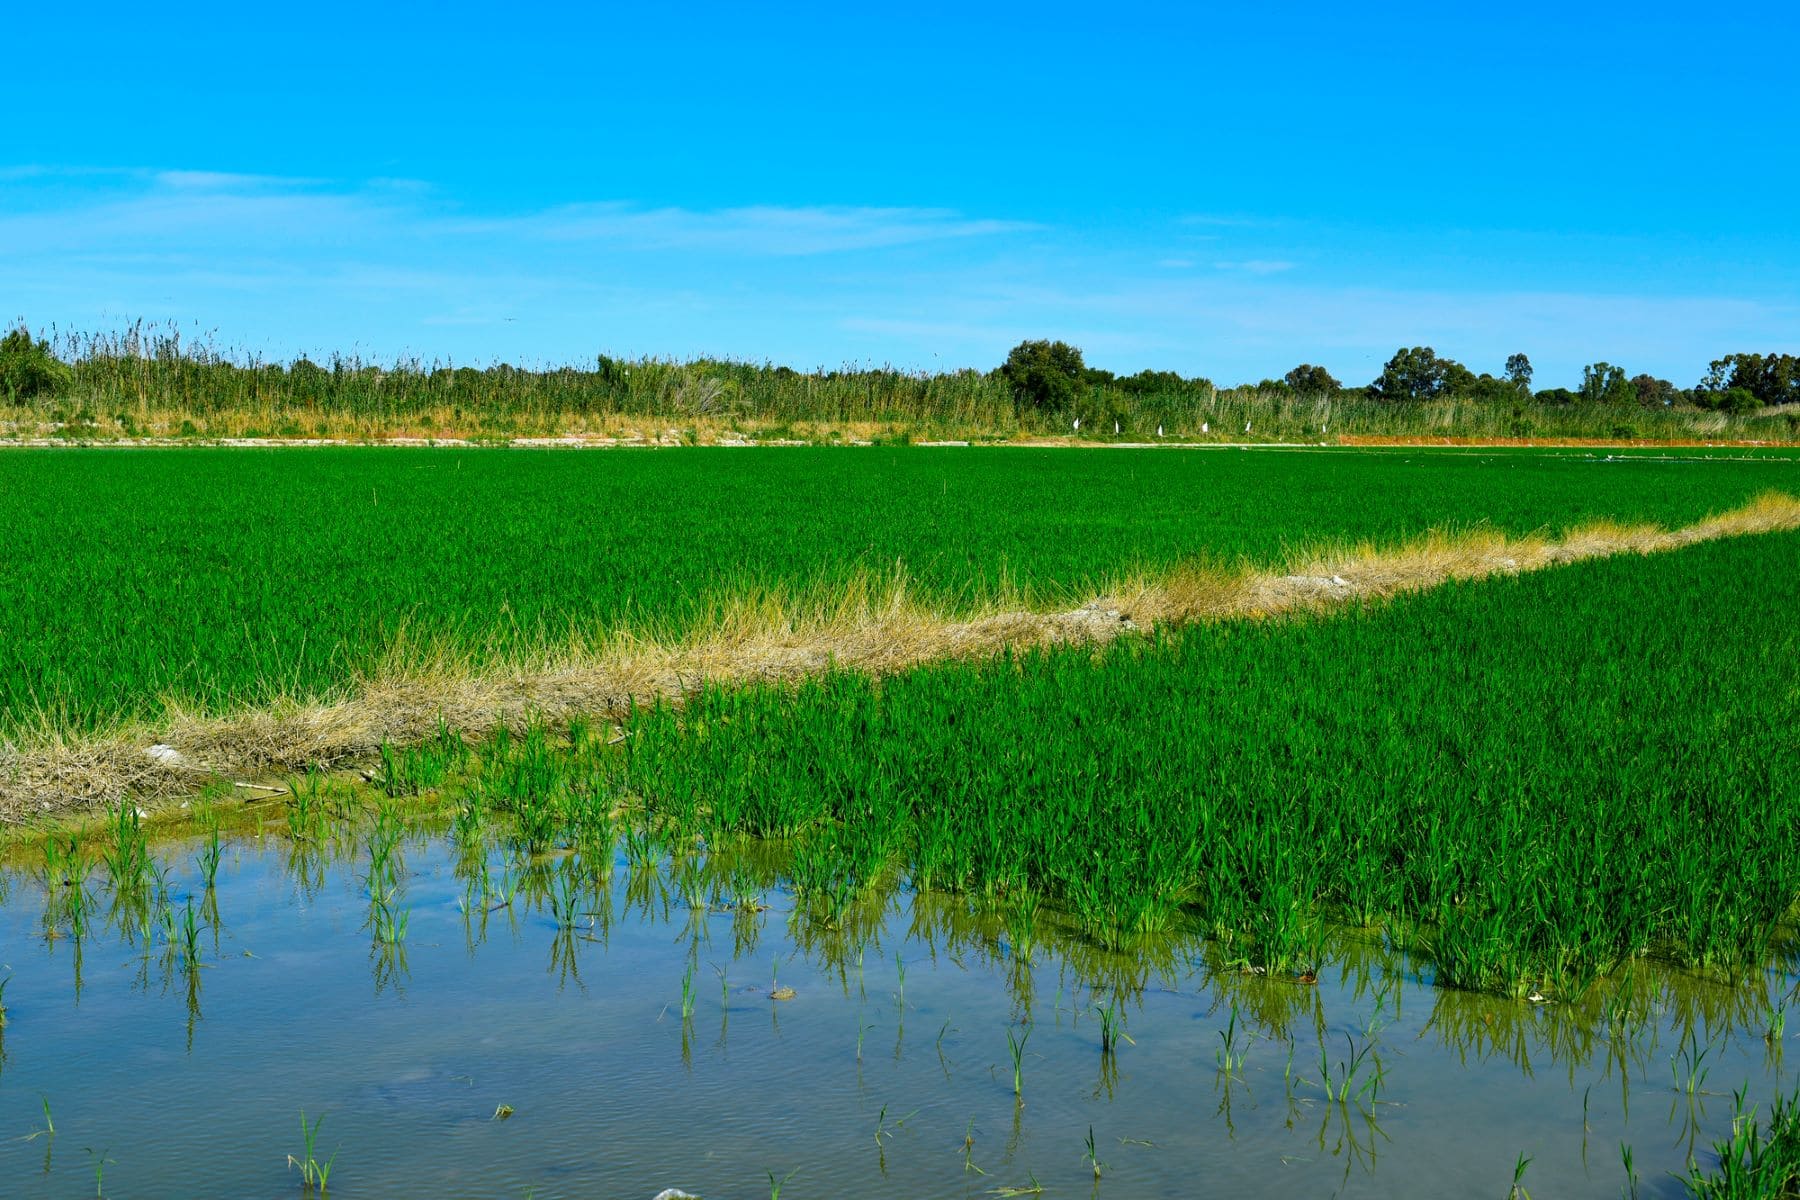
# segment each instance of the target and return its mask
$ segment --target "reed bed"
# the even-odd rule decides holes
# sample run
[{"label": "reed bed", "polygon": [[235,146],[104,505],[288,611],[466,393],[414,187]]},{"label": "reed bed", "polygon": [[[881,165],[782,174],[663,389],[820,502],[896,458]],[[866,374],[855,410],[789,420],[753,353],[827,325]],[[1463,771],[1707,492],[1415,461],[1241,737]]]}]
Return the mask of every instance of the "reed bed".
[{"label": "reed bed", "polygon": [[933,373],[854,365],[807,370],[732,360],[595,359],[587,363],[553,366],[467,365],[406,359],[381,364],[340,352],[279,362],[217,345],[204,335],[141,325],[119,333],[57,333],[49,340],[69,379],[56,395],[31,397],[0,410],[1,433],[86,439],[142,437],[383,437],[401,434],[496,438],[698,429],[797,433],[808,438],[883,430],[888,436],[1001,438],[1075,433],[1091,438],[1169,438],[1311,442],[1338,436],[1494,439],[1521,438],[1800,441],[1800,414],[1783,411],[1737,415],[1693,409],[1455,398],[1419,404],[1388,403],[1356,392],[1302,396],[1274,386],[1217,387],[1205,380],[1164,379],[1151,385],[1098,384],[1085,388],[1068,407],[1048,411],[1020,406],[1003,377],[975,370]]}]

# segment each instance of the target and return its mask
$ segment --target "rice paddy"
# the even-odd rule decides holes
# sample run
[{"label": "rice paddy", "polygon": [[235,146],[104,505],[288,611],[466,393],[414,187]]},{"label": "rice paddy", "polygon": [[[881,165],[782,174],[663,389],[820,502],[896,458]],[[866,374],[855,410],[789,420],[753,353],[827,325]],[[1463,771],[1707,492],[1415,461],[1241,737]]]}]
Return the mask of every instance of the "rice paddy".
[{"label": "rice paddy", "polygon": [[[1793,466],[1778,459],[1611,460],[1523,454],[1180,454],[849,450],[587,455],[449,451],[151,452],[0,456],[0,523],[16,548],[0,591],[8,750],[139,742],[170,729],[237,737],[382,698],[409,730],[348,755],[305,740],[254,776],[192,770],[188,790],[90,796],[88,815],[16,828],[0,856],[0,1171],[27,1195],[294,1192],[323,1195],[1082,1195],[1315,1190],[1367,1195],[1788,1195],[1800,1157],[1787,1011],[1800,1001],[1800,707]],[[568,677],[500,718],[466,724],[429,689],[653,644],[695,647],[734,637],[742,670],[704,669],[600,705]],[[746,630],[811,637],[846,593],[891,606],[903,578],[908,618],[862,629],[870,648],[775,662]],[[1092,619],[1101,596],[1107,633],[1026,637],[1024,620]],[[55,538],[42,522],[80,512],[80,533]],[[221,764],[224,741],[183,751]]]},{"label": "rice paddy", "polygon": [[1389,544],[1431,530],[1559,531],[1601,518],[1679,526],[1792,483],[1792,463],[1752,458],[1680,463],[1545,455],[1339,452],[1306,454],[907,450],[703,451],[593,455],[328,449],[293,452],[160,451],[0,454],[0,628],[0,738],[35,730],[88,733],[175,710],[225,711],[332,692],[408,653],[492,662],[624,632],[677,637],[715,625],[735,604],[772,595],[797,610],[904,581],[921,602],[951,614],[1002,601],[1030,608],[1085,602],[1119,579],[1189,561],[1278,563],[1287,552],[1366,540]]}]

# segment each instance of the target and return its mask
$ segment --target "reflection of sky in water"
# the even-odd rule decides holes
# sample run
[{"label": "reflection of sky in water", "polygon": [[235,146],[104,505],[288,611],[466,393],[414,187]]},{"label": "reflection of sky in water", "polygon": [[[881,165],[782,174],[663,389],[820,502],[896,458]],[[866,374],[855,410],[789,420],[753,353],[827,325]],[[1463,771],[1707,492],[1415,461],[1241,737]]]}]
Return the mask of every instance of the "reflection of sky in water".
[{"label": "reflection of sky in water", "polygon": [[[90,872],[87,936],[46,938],[42,873],[12,870],[0,909],[0,977],[11,974],[0,1081],[0,1169],[9,1197],[65,1196],[93,1185],[92,1151],[104,1151],[109,1195],[284,1194],[299,1188],[285,1156],[301,1153],[300,1112],[326,1116],[319,1140],[336,1196],[650,1196],[671,1185],[710,1197],[767,1195],[767,1175],[797,1171],[783,1195],[975,1195],[1035,1178],[1057,1195],[1092,1189],[1085,1142],[1091,1125],[1110,1195],[1314,1193],[1394,1196],[1504,1193],[1519,1154],[1533,1158],[1525,1182],[1539,1195],[1616,1197],[1624,1181],[1618,1145],[1630,1142],[1648,1196],[1681,1189],[1668,1175],[1729,1130],[1733,1088],[1762,1100],[1793,1083],[1765,1040],[1766,1000],[1794,983],[1775,971],[1766,991],[1645,980],[1633,997],[1596,997],[1585,1013],[1433,988],[1428,974],[1363,941],[1345,944],[1315,987],[1219,972],[1201,942],[1164,941],[1124,960],[1062,934],[1042,915],[1029,968],[999,918],[973,916],[959,898],[898,896],[846,919],[852,936],[795,917],[786,891],[767,889],[768,912],[697,910],[683,893],[723,904],[774,879],[755,851],[721,869],[628,870],[622,858],[600,889],[575,857],[553,858],[524,874],[497,850],[487,860],[491,894],[521,885],[511,906],[472,904],[450,842],[418,837],[406,844],[402,900],[411,917],[402,947],[383,950],[371,938],[363,852],[350,861],[301,855],[275,836],[228,844],[213,909],[197,895],[202,967],[184,970],[180,926],[197,880],[193,842],[168,855],[176,945],[151,916],[151,953],[141,950],[140,917],[115,905],[102,867]],[[1094,984],[1102,998],[1121,988],[1127,1042],[1105,1059]],[[1014,1103],[1008,1031],[1027,1019],[1022,1106]],[[1361,1055],[1345,1104],[1328,1102],[1318,1080]],[[1239,1072],[1219,1071],[1234,1007]],[[1676,1088],[1700,1053],[1696,1096]],[[693,1019],[681,1019],[683,979],[691,972]],[[25,1139],[43,1124],[47,1097],[57,1136]]]}]

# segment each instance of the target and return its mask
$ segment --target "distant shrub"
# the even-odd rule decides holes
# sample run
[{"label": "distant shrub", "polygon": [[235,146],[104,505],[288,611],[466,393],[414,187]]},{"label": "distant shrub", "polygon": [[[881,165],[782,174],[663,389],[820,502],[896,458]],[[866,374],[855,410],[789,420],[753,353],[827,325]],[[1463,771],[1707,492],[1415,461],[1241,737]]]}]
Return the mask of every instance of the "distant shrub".
[{"label": "distant shrub", "polygon": [[1462,393],[1474,384],[1476,376],[1463,365],[1451,359],[1439,357],[1431,347],[1400,348],[1385,365],[1382,375],[1368,386],[1369,395],[1388,401],[1422,401]]},{"label": "distant shrub", "polygon": [[1704,391],[1696,393],[1695,400],[1699,407],[1736,415],[1750,413],[1762,407],[1762,401],[1749,389],[1742,387],[1730,387],[1719,391]]},{"label": "distant shrub", "polygon": [[1666,408],[1676,403],[1679,397],[1679,392],[1672,382],[1647,374],[1641,374],[1630,381],[1636,395],[1637,401],[1641,406],[1651,408]]},{"label": "distant shrub", "polygon": [[1022,342],[1011,351],[997,372],[1012,388],[1016,401],[1021,408],[1053,411],[1072,407],[1078,396],[1086,371],[1080,350],[1061,341],[1038,340]]},{"label": "distant shrub", "polygon": [[23,324],[0,338],[0,390],[10,402],[16,403],[36,397],[54,395],[67,388],[71,378],[69,368],[53,356],[48,341],[34,338]]},{"label": "distant shrub", "polygon": [[1293,392],[1304,395],[1313,394],[1329,394],[1338,392],[1343,386],[1325,367],[1310,364],[1302,364],[1287,372],[1283,381]]}]

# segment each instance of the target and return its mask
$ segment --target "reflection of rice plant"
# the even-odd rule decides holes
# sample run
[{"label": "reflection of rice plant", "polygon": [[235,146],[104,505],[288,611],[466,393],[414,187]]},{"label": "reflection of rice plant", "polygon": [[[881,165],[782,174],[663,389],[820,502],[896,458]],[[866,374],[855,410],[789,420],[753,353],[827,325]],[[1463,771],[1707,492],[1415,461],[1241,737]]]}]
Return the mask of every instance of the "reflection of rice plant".
[{"label": "reflection of rice plant", "polygon": [[1704,1061],[1713,1048],[1709,1045],[1701,1048],[1691,1026],[1684,1033],[1675,1056],[1671,1060],[1671,1067],[1677,1089],[1692,1096],[1702,1089],[1711,1069],[1703,1066]]},{"label": "reflection of rice plant", "polygon": [[578,860],[570,859],[563,870],[558,873],[547,890],[546,897],[552,918],[559,929],[570,929],[574,927],[579,915],[580,890],[578,876]]}]

